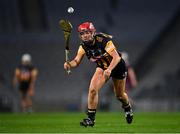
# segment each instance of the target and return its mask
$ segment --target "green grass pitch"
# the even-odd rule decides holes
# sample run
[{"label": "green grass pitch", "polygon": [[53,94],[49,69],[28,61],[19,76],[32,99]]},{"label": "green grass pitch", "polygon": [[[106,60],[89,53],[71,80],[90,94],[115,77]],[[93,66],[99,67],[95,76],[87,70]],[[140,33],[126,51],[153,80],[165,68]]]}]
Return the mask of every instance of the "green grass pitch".
[{"label": "green grass pitch", "polygon": [[124,117],[124,114],[119,112],[98,112],[96,118],[96,125],[93,127],[89,127],[85,128],[80,126],[79,123],[86,115],[83,113],[65,113],[43,113],[21,114],[6,114],[0,113],[0,133],[20,133],[18,132],[25,133],[180,133],[180,113],[134,113],[134,120],[132,124],[127,124]]}]

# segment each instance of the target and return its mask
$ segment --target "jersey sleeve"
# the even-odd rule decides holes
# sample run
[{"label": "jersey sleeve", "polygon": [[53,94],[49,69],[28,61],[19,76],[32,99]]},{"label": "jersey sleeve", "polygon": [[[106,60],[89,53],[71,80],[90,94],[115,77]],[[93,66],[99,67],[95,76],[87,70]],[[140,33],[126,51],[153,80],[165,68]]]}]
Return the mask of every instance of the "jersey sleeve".
[{"label": "jersey sleeve", "polygon": [[35,68],[33,68],[31,72],[33,77],[36,77],[38,74],[38,70]]},{"label": "jersey sleeve", "polygon": [[106,52],[110,53],[115,49],[116,49],[112,41],[111,40],[106,43],[106,47],[105,48]]},{"label": "jersey sleeve", "polygon": [[85,51],[81,45],[80,45],[78,50],[78,54],[82,54],[81,55],[85,54]]}]

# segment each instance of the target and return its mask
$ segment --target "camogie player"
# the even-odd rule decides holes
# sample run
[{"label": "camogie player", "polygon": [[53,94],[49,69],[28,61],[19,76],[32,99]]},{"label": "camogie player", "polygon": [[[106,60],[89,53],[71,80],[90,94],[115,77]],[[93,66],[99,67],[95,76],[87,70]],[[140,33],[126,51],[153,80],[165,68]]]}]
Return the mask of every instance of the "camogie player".
[{"label": "camogie player", "polygon": [[38,71],[37,70],[32,64],[31,55],[27,54],[23,54],[25,55],[22,55],[21,63],[15,70],[15,72],[13,82],[14,88],[17,85],[20,92],[21,98],[21,107],[23,112],[32,112],[32,98],[34,95],[34,87]]},{"label": "camogie player", "polygon": [[93,76],[90,83],[88,95],[88,105],[87,118],[83,119],[80,123],[81,126],[94,126],[95,122],[95,118],[98,101],[98,94],[100,90],[102,87],[110,77],[112,78],[114,89],[115,95],[117,98],[122,104],[122,108],[123,108],[125,112],[125,116],[128,124],[132,123],[133,118],[133,114],[131,106],[127,95],[125,91],[125,86],[127,73],[127,69],[124,61],[121,56],[117,51],[112,41],[112,36],[106,34],[100,33],[96,33],[96,29],[95,28],[91,22],[86,22],[81,24],[78,28],[78,30],[79,36],[82,42],[81,42],[76,56],[72,61],[64,63],[64,69],[68,70],[68,69],[76,67],[79,65],[84,55],[86,55],[89,60],[97,64],[97,67]]}]

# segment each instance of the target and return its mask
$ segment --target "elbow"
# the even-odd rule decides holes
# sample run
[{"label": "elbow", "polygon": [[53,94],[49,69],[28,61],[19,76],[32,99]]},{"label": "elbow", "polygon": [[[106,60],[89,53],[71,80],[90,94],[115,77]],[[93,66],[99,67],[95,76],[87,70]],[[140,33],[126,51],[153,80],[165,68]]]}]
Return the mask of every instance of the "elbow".
[{"label": "elbow", "polygon": [[121,57],[119,55],[117,58],[117,62],[118,64],[121,60]]},{"label": "elbow", "polygon": [[119,63],[121,61],[121,57],[119,56],[115,56],[114,55],[113,60],[115,63]]}]

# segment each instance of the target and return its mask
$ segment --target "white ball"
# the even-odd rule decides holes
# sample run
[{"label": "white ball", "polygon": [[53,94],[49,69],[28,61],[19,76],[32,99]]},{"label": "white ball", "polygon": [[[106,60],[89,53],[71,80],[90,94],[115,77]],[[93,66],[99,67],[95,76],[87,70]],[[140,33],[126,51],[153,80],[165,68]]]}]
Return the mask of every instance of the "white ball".
[{"label": "white ball", "polygon": [[74,11],[73,7],[69,7],[67,11],[69,12],[67,13],[73,13]]}]

